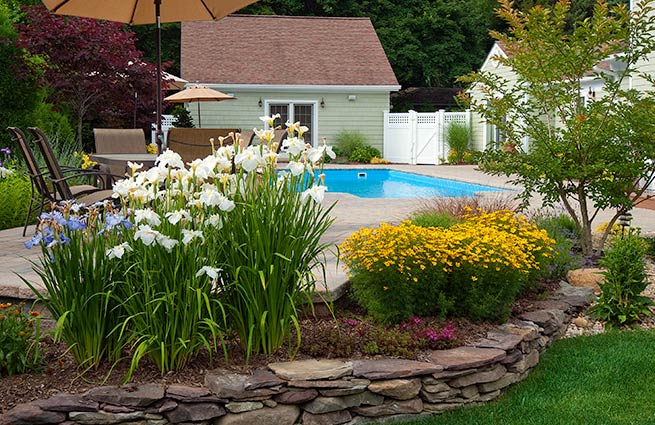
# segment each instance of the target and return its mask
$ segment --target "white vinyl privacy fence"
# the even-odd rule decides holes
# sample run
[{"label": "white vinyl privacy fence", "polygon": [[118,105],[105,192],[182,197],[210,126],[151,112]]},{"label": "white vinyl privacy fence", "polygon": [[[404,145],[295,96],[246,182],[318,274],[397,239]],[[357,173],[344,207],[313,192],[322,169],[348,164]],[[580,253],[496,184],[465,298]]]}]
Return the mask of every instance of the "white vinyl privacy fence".
[{"label": "white vinyl privacy fence", "polygon": [[446,139],[447,127],[451,122],[458,122],[470,126],[470,111],[460,112],[447,112],[441,110],[430,113],[419,113],[412,111],[405,113],[394,113],[384,112],[384,158],[394,163],[417,164],[440,164],[445,162],[449,151]]}]

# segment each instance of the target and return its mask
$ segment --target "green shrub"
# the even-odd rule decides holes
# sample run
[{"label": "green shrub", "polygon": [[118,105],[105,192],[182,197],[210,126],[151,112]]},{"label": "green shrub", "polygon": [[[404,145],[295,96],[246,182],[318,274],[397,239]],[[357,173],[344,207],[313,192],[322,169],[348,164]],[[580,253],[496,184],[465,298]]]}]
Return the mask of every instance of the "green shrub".
[{"label": "green shrub", "polygon": [[655,235],[649,235],[647,236],[643,236],[644,243],[646,244],[646,249],[645,254],[651,257],[655,257]]},{"label": "green shrub", "polygon": [[342,130],[336,135],[335,140],[335,149],[338,149],[339,155],[337,156],[343,156],[349,158],[355,149],[366,146],[366,141],[365,136],[361,133],[357,131],[346,130]]},{"label": "green shrub", "polygon": [[449,163],[459,164],[464,162],[464,158],[469,146],[471,135],[469,125],[457,122],[451,122],[448,126],[446,135],[447,143],[453,155],[449,155]]},{"label": "green shrub", "polygon": [[589,310],[592,315],[607,322],[607,326],[617,326],[632,323],[652,314],[648,307],[653,305],[653,301],[648,297],[640,295],[648,284],[645,266],[645,256],[646,246],[640,237],[632,232],[616,238],[601,260],[599,264],[607,269],[604,273],[604,282],[600,284],[601,291],[596,304]]},{"label": "green shrub", "polygon": [[[28,210],[31,197],[31,185],[30,178],[26,175],[18,171],[14,172],[4,178],[0,178],[0,230],[23,226]],[[30,221],[32,224],[36,219],[36,214]]]},{"label": "green shrub", "polygon": [[194,128],[193,120],[190,113],[184,106],[180,105],[175,105],[173,109],[172,108],[172,113],[175,117],[173,124],[175,127],[190,128]]},{"label": "green shrub", "polygon": [[41,358],[39,350],[40,332],[40,321],[39,314],[33,311],[27,312],[23,311],[24,303],[15,306],[10,303],[0,303],[0,377],[23,373],[41,368]]},{"label": "green shrub", "polygon": [[34,114],[34,123],[30,125],[38,127],[45,132],[53,145],[69,145],[73,151],[82,149],[77,144],[75,137],[75,132],[72,127],[66,114],[58,111],[53,105],[43,101],[37,105]]},{"label": "green shrub", "polygon": [[411,221],[415,224],[422,227],[436,227],[447,228],[461,221],[457,218],[445,212],[429,211],[424,211],[412,214]]},{"label": "green shrub", "polygon": [[362,163],[370,163],[372,158],[381,157],[381,153],[378,149],[371,146],[362,146],[364,147],[359,147],[354,150],[349,156],[349,161],[353,162]]},{"label": "green shrub", "polygon": [[546,215],[535,218],[538,227],[547,231],[549,235],[554,241],[552,256],[544,260],[543,276],[548,279],[555,279],[564,277],[570,269],[579,267],[582,263],[582,257],[580,253],[574,251],[574,248],[579,245],[576,228],[572,218],[567,214],[562,213],[558,215]]}]

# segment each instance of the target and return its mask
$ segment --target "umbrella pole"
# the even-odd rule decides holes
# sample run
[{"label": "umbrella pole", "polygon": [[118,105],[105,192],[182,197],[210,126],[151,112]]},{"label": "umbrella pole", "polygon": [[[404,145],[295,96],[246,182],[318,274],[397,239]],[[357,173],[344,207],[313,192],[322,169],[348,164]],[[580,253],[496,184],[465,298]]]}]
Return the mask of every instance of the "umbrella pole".
[{"label": "umbrella pole", "polygon": [[201,124],[200,109],[200,101],[198,101],[197,104],[198,120],[198,127],[201,128]]},{"label": "umbrella pole", "polygon": [[162,72],[161,67],[161,33],[160,10],[161,0],[154,0],[156,19],[156,48],[157,64],[156,87],[156,134],[155,132],[157,146],[159,155],[162,151],[162,140],[161,117],[162,113],[161,106],[162,101],[161,84],[161,76]]}]

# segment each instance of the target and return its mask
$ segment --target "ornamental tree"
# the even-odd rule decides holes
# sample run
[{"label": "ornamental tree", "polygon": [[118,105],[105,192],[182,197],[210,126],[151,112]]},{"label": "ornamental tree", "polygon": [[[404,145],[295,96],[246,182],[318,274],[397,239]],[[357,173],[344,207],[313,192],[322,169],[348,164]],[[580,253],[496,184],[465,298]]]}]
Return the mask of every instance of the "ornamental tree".
[{"label": "ornamental tree", "polygon": [[135,35],[126,29],[124,25],[114,22],[56,15],[39,6],[27,8],[27,24],[20,26],[20,43],[33,54],[43,57],[46,64],[41,84],[50,89],[49,101],[66,105],[72,113],[77,124],[77,139],[81,142],[84,121],[99,118],[103,125],[132,127],[134,120],[137,126],[147,126],[153,119],[152,113],[155,109],[155,85],[156,71],[155,67],[142,61],[142,53],[135,46]]},{"label": "ornamental tree", "polygon": [[[646,187],[655,179],[655,164],[650,160],[655,158],[655,94],[652,90],[653,80],[640,72],[638,65],[648,59],[655,47],[655,11],[648,3],[631,12],[623,5],[611,7],[601,1],[596,4],[592,17],[576,24],[572,31],[564,29],[570,6],[568,1],[560,0],[551,8],[535,7],[525,12],[516,11],[509,0],[502,0],[498,15],[507,22],[509,29],[505,34],[491,32],[492,36],[501,43],[508,56],[494,58],[502,65],[509,67],[516,79],[491,72],[476,72],[460,79],[473,85],[472,108],[505,133],[508,145],[517,149],[489,150],[484,153],[480,168],[491,174],[505,175],[523,187],[520,197],[525,205],[534,194],[542,195],[546,207],[560,202],[571,216],[582,236],[581,244],[584,255],[592,255],[592,224],[601,210],[615,210],[602,239],[603,244],[617,219],[643,200]],[[605,84],[593,100],[586,98],[581,82],[585,78],[601,80]],[[631,80],[646,82],[650,90],[631,90]]]}]

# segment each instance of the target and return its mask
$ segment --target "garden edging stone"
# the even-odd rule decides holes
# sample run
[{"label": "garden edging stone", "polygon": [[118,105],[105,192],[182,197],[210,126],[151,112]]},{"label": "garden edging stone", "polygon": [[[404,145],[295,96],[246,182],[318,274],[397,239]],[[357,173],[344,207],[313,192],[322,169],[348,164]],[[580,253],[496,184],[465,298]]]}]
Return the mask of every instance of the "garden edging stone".
[{"label": "garden edging stone", "polygon": [[535,303],[543,309],[523,313],[519,320],[499,326],[482,339],[466,346],[431,352],[429,362],[394,359],[368,360],[305,360],[270,364],[268,370],[258,370],[249,375],[242,375],[219,369],[207,372],[204,387],[168,386],[153,384],[95,388],[79,395],[60,393],[49,398],[19,405],[0,416],[0,425],[41,424],[71,425],[136,423],[146,425],[186,424],[209,425],[235,425],[256,423],[260,425],[334,425],[416,419],[467,405],[483,403],[498,398],[507,387],[525,378],[538,363],[543,351],[561,336],[574,314],[591,300],[590,288],[570,286],[566,284],[544,303]]}]

